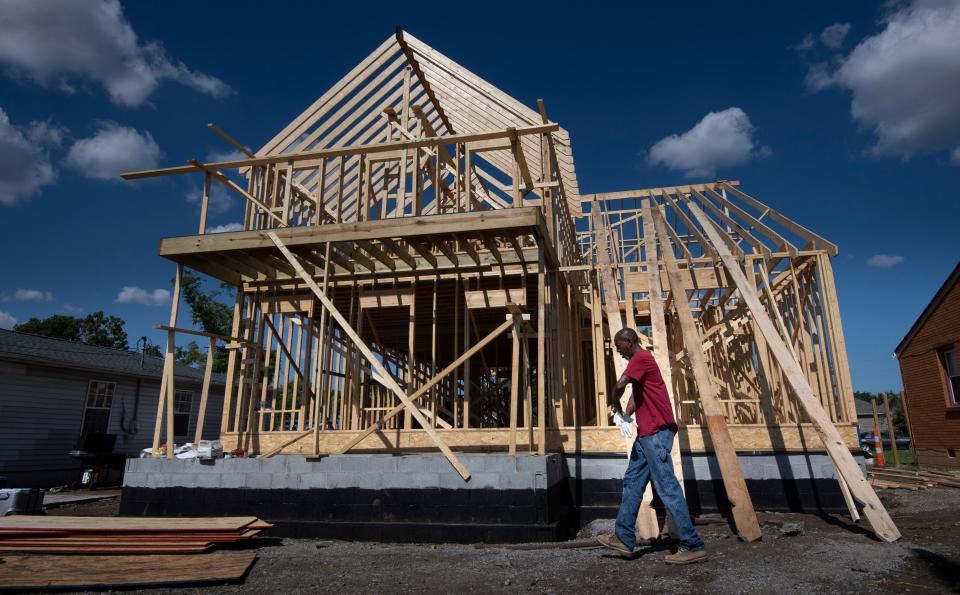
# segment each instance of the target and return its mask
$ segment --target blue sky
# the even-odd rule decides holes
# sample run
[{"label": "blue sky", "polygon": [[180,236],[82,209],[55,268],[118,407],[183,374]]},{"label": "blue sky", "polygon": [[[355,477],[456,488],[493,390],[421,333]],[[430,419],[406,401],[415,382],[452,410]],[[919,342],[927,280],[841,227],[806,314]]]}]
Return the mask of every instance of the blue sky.
[{"label": "blue sky", "polygon": [[[487,3],[464,8],[415,3],[399,14],[394,5],[236,2],[95,3],[0,0],[0,249],[4,256],[0,295],[0,325],[53,314],[102,310],[125,318],[132,344],[143,333],[160,342],[151,325],[166,322],[172,264],[156,256],[159,238],[196,232],[198,178],[180,177],[133,183],[119,181],[113,174],[124,169],[178,164],[231,150],[205,127],[213,121],[244,143],[256,149],[400,26],[528,105],[543,97],[551,117],[570,131],[581,189],[587,193],[738,177],[747,191],[841,246],[834,266],[855,388],[874,391],[901,387],[893,349],[959,259],[956,228],[960,207],[960,9],[955,2],[933,0],[893,3],[633,3],[629,5],[545,6]],[[223,196],[210,225],[240,221],[240,200]]]}]

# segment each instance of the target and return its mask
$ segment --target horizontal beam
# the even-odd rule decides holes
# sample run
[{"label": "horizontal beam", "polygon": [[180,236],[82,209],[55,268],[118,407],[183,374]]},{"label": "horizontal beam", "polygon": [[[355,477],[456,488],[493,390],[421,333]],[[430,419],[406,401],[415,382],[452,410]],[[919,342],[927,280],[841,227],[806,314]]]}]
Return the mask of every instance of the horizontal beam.
[{"label": "horizontal beam", "polygon": [[[500,130],[454,135],[421,138],[421,139],[359,145],[302,152],[202,164],[208,169],[230,169],[322,159],[341,156],[366,155],[409,149],[415,149],[448,144],[463,143],[501,138],[509,138],[513,135],[536,135],[553,132],[560,128],[556,123],[505,130]],[[182,174],[201,171],[205,169],[198,165],[188,165],[175,167],[120,173],[120,177],[126,180],[130,180]]]},{"label": "horizontal beam", "polygon": [[740,180],[722,180],[716,182],[696,184],[681,186],[675,186],[651,188],[604,193],[588,194],[581,195],[581,202],[591,202],[637,198],[645,198],[659,196],[669,193],[688,193],[694,190],[700,191],[704,191],[709,188],[714,189],[719,188],[721,184],[726,184],[732,186],[736,186],[740,185]]},{"label": "horizontal beam", "polygon": [[[509,230],[513,233],[534,233],[539,238],[545,237],[545,224],[539,208],[535,207],[415,217],[314,226],[292,227],[273,230],[288,247],[319,245],[329,242],[333,243],[384,238],[406,238],[455,233],[474,233],[486,231]],[[264,231],[254,230],[202,235],[162,238],[158,255],[165,257],[235,250],[253,250],[274,247]]]},{"label": "horizontal beam", "polygon": [[198,336],[222,340],[227,342],[248,343],[245,339],[231,336],[188,329],[168,326],[155,323],[154,328],[158,330],[168,331],[172,331],[176,333]]}]

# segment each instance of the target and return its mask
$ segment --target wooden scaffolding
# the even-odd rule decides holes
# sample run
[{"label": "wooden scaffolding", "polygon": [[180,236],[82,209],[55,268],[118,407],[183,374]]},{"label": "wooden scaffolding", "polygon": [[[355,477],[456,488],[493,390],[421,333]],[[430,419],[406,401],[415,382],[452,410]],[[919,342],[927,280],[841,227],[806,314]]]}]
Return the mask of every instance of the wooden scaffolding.
[{"label": "wooden scaffolding", "polygon": [[[625,325],[639,329],[667,374],[681,431],[678,440],[684,452],[728,451],[736,467],[735,451],[823,451],[845,458],[837,467],[859,502],[874,505],[854,476],[849,449],[857,446],[851,384],[830,260],[837,246],[750,196],[736,180],[581,196],[568,133],[549,119],[542,101],[530,109],[400,29],[257,152],[251,152],[214,125],[211,129],[246,154],[240,159],[124,174],[126,180],[185,173],[203,176],[205,184],[197,235],[162,239],[159,254],[184,266],[237,286],[231,335],[225,338],[229,355],[220,441],[258,454],[443,450],[466,478],[453,451],[623,453],[624,440],[606,414],[607,397],[616,379],[610,334]],[[219,182],[246,200],[243,231],[205,233],[211,184]],[[170,322],[164,394],[173,395],[172,367],[179,295],[175,296]],[[239,184],[222,172],[238,169],[247,183]],[[167,418],[167,441],[172,444],[172,422]]]}]

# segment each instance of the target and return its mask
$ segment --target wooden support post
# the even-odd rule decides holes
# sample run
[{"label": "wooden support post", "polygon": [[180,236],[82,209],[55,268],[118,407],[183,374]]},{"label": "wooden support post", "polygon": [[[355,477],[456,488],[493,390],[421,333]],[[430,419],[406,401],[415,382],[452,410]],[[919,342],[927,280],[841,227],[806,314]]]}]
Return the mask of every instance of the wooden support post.
[{"label": "wooden support post", "polygon": [[910,439],[910,449],[913,456],[913,460],[915,464],[918,462],[916,454],[916,449],[913,437],[914,436],[913,429],[910,418],[909,411],[906,401],[906,394],[904,390],[899,393],[900,406],[902,407],[906,420],[908,436]]},{"label": "wooden support post", "polygon": [[806,413],[842,477],[847,483],[853,496],[864,506],[864,514],[876,535],[884,541],[896,541],[901,535],[840,436],[837,430],[815,396],[802,370],[777,332],[769,315],[763,307],[756,292],[748,283],[743,271],[723,241],[712,221],[691,201],[688,207],[712,242],[730,277],[739,290],[756,323],[757,327],[766,338],[769,348]]},{"label": "wooden support post", "polygon": [[201,397],[195,431],[195,436],[194,445],[198,444],[201,441],[203,425],[205,421],[205,417],[213,366],[215,353],[216,338],[209,337],[208,351],[201,394]]},{"label": "wooden support post", "polygon": [[899,468],[900,462],[899,455],[896,443],[896,434],[889,404],[888,393],[883,393],[883,403],[888,429],[888,433],[891,444],[891,449],[893,456],[894,465]]},{"label": "wooden support post", "polygon": [[511,383],[509,419],[509,441],[508,454],[512,455],[516,455],[517,436],[517,419],[520,389],[519,382],[520,384],[520,324],[519,316],[515,315],[507,315],[513,321],[512,336]]},{"label": "wooden support post", "polygon": [[547,420],[546,397],[546,374],[545,315],[546,280],[544,248],[540,246],[538,250],[538,309],[537,332],[537,380],[538,402],[538,454],[542,455],[546,454],[546,430]]},{"label": "wooden support post", "polygon": [[[238,359],[242,360],[244,355],[252,349],[248,343],[233,349],[228,348],[226,376],[226,384],[224,394],[223,412],[221,422],[221,433],[228,432],[234,386],[237,387],[238,400],[242,390],[242,377],[240,382],[236,382],[237,363]],[[237,288],[230,334],[236,338],[240,333],[240,326],[242,318],[242,311],[244,296],[242,288]],[[245,338],[249,338],[249,330],[244,331]]]},{"label": "wooden support post", "polygon": [[413,416],[444,455],[465,481],[470,478],[470,474],[456,456],[446,445],[420,411],[399,386],[380,361],[342,315],[332,302],[323,292],[297,259],[273,232],[268,232],[267,235],[291,265],[299,276],[313,292],[341,328],[350,338],[352,342],[369,362],[370,366],[377,374],[376,380],[392,391],[411,412]]},{"label": "wooden support post", "polygon": [[[167,332],[167,342],[161,386],[161,393],[159,397],[153,449],[159,449],[160,429],[163,418],[164,407],[166,407],[167,443],[167,450],[166,454],[168,459],[174,458],[173,448],[174,444],[174,415],[173,411],[175,390],[174,383],[175,363],[174,359],[175,345],[175,331],[171,330]],[[178,263],[174,283],[169,327],[176,327],[178,314],[179,302],[183,271],[183,265]]]},{"label": "wooden support post", "polygon": [[[470,428],[470,406],[472,386],[471,383],[471,368],[470,361],[468,358],[464,363],[464,369],[463,373],[464,383],[463,406],[463,422],[462,427],[466,429]],[[463,320],[463,327],[462,332],[463,336],[462,349],[466,353],[470,347],[471,328],[470,321],[472,314],[470,310],[465,304]],[[465,281],[465,290],[469,290],[469,279]]]}]

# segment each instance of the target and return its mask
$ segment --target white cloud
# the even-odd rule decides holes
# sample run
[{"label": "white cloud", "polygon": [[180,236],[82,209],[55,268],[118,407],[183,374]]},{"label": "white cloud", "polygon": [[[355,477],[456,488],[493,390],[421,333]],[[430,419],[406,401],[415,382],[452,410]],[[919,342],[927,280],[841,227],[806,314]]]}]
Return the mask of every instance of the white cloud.
[{"label": "white cloud", "polygon": [[8,313],[0,310],[0,329],[11,329],[17,323],[17,319]]},{"label": "white cloud", "polygon": [[137,304],[149,306],[161,306],[170,302],[171,296],[170,291],[165,289],[156,289],[151,292],[141,288],[132,286],[125,286],[119,293],[115,301],[119,303]]},{"label": "white cloud", "polygon": [[793,50],[794,49],[801,51],[809,50],[815,47],[816,43],[816,40],[813,34],[808,33],[802,40],[799,44],[793,46]]},{"label": "white cloud", "polygon": [[808,91],[816,92],[829,87],[835,84],[834,75],[829,64],[821,62],[810,65],[805,78],[805,85]]},{"label": "white cloud", "polygon": [[82,308],[65,302],[62,306],[63,310],[71,314],[82,314],[85,310]]},{"label": "white cloud", "polygon": [[121,126],[113,122],[103,122],[96,133],[91,137],[78,140],[69,149],[65,162],[86,177],[102,180],[118,180],[118,174],[125,171],[155,168],[161,156],[161,150],[148,131],[139,132],[135,129]]},{"label": "white cloud", "polygon": [[960,145],[960,58],[960,3],[941,0],[915,0],[907,6],[897,4],[885,19],[883,31],[864,39],[833,68],[820,64],[812,66],[807,78],[808,88],[815,91],[833,86],[849,90],[852,94],[851,115],[863,128],[872,130],[876,138],[872,151],[876,155],[897,155],[908,158],[917,153],[945,150],[952,152],[956,164],[956,150]]},{"label": "white cloud", "polygon": [[73,0],[5,0],[0,15],[0,61],[13,75],[28,79],[43,86],[54,86],[72,94],[76,81],[91,80],[103,85],[114,103],[129,107],[142,105],[163,80],[172,80],[200,92],[219,97],[233,92],[228,85],[216,77],[190,70],[185,64],[168,56],[162,44],[156,41],[141,42],[128,21],[118,0],[105,0],[98,2],[77,2]]},{"label": "white cloud", "polygon": [[662,139],[652,146],[648,155],[648,162],[652,165],[662,165],[670,169],[683,170],[686,177],[713,177],[718,169],[745,163],[757,156],[763,156],[770,151],[766,148],[758,148],[753,136],[754,129],[746,113],[738,107],[732,107],[720,112],[710,112],[691,129],[681,134],[674,134]]},{"label": "white cloud", "polygon": [[826,47],[834,50],[838,50],[842,46],[844,41],[851,29],[851,25],[846,23],[836,23],[827,27],[820,33],[819,37],[821,41]]},{"label": "white cloud", "polygon": [[[227,212],[234,206],[235,202],[232,196],[224,186],[215,181],[211,181],[211,187],[208,205],[208,209],[211,214],[221,214]],[[198,187],[192,187],[185,196],[186,201],[190,203],[200,204],[202,200],[202,189]]]},{"label": "white cloud", "polygon": [[242,223],[233,222],[226,224],[212,227],[207,229],[205,233],[221,233],[228,232],[243,231],[244,227]]},{"label": "white cloud", "polygon": [[868,258],[866,262],[870,266],[877,268],[889,268],[901,263],[906,259],[903,256],[897,255],[877,254]]},{"label": "white cloud", "polygon": [[14,300],[19,301],[34,301],[49,302],[53,300],[53,295],[51,292],[32,289],[26,289],[18,288],[14,295]]},{"label": "white cloud", "polygon": [[20,127],[12,124],[4,111],[0,107],[0,205],[12,205],[21,199],[26,199],[38,193],[42,187],[53,182],[56,177],[56,172],[51,162],[46,146],[59,144],[65,134],[65,130],[48,122],[31,122],[27,127]]}]

